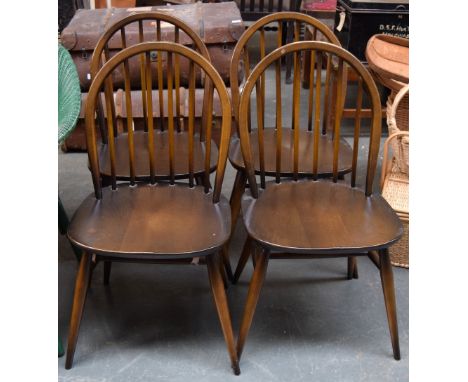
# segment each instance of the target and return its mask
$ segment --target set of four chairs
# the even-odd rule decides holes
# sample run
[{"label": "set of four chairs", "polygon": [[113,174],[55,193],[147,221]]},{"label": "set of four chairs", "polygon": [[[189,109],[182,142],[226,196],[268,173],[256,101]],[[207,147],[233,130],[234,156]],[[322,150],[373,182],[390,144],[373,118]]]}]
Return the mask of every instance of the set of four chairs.
[{"label": "set of four chairs", "polygon": [[[400,359],[393,278],[388,249],[402,234],[401,223],[387,202],[373,190],[381,133],[381,108],[379,95],[373,79],[359,60],[343,49],[331,31],[316,19],[300,13],[283,12],[266,16],[249,27],[238,41],[231,63],[231,94],[210,62],[208,51],[199,36],[180,20],[162,13],[143,12],[129,16],[109,28],[99,41],[92,58],[91,74],[93,81],[88,94],[85,111],[88,154],[94,189],[77,210],[68,228],[68,237],[82,252],[75,288],[66,359],[66,369],[72,366],[84,304],[94,268],[100,261],[104,262],[104,281],[108,284],[112,261],[126,261],[147,263],[170,262],[190,262],[193,257],[203,258],[206,263],[214,299],[234,374],[240,374],[239,362],[253,318],[270,259],[346,257],[348,261],[348,278],[357,278],[357,256],[368,256],[380,270],[394,357]],[[225,290],[228,282],[237,282],[249,256],[255,264],[237,342],[234,336]],[[357,103],[352,146],[341,137],[342,117],[347,90],[347,75],[350,70],[357,79]],[[241,210],[248,236],[235,272],[231,270],[228,245]],[[130,65],[138,65],[145,129],[134,129]],[[117,73],[123,74],[126,111],[125,121],[120,121],[115,112],[113,77]],[[307,94],[307,111],[301,119],[301,58],[309,54],[311,61],[310,85]],[[294,73],[292,97],[285,96],[281,78],[281,62],[288,54],[293,56]],[[368,153],[361,153],[361,121],[364,97],[370,105],[371,118]],[[220,193],[228,159],[237,172],[230,202]],[[188,118],[180,115],[181,67],[188,73]],[[277,49],[266,55],[265,25],[277,25]],[[248,44],[255,34],[259,35],[260,61],[251,71]],[[201,125],[197,127],[195,113],[196,83],[203,85],[203,111]],[[320,36],[328,42],[300,41],[301,23],[314,27],[314,39]],[[294,42],[283,46],[281,36],[284,22],[294,22]],[[139,43],[127,47],[125,28],[131,24],[139,26]],[[161,23],[173,25],[174,42],[161,41]],[[111,57],[108,42],[120,35],[123,49]],[[144,22],[154,23],[154,39],[144,42]],[[275,86],[274,101],[266,98],[266,86]],[[285,122],[284,110],[291,103],[293,120]],[[193,46],[187,47],[179,43],[182,33],[190,38]],[[219,142],[213,142],[215,119],[219,120]],[[214,116],[214,92],[219,98],[219,112]],[[242,82],[238,72],[243,63],[246,81]],[[364,167],[358,165],[358,155],[364,155]],[[118,123],[123,123],[125,132],[119,132]]]}]

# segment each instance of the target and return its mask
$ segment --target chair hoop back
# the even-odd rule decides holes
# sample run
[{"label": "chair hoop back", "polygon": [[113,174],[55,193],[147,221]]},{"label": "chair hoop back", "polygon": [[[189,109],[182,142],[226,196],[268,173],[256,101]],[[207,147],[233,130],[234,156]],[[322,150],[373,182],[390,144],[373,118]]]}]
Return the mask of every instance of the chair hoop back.
[{"label": "chair hoop back", "polygon": [[[211,85],[209,94],[204,93],[204,97],[208,99],[208,109],[203,110],[207,114],[205,130],[204,151],[204,182],[205,192],[210,192],[209,178],[210,170],[212,117],[213,99],[213,85],[218,93],[220,100],[222,112],[221,133],[220,144],[218,150],[217,168],[213,194],[213,202],[218,203],[220,196],[222,183],[226,165],[231,124],[231,105],[227,90],[221,77],[208,60],[197,52],[180,44],[169,42],[147,42],[134,45],[119,52],[103,65],[95,77],[89,90],[85,111],[86,133],[88,152],[96,198],[100,199],[102,195],[101,189],[98,150],[96,142],[96,122],[95,118],[99,92],[118,66],[123,64],[136,55],[144,59],[142,66],[145,70],[145,94],[147,103],[146,118],[148,126],[148,156],[151,184],[155,184],[155,155],[154,139],[152,87],[152,70],[150,52],[156,52],[159,57],[166,53],[168,66],[168,135],[170,173],[170,182],[174,185],[174,134],[173,89],[173,77],[172,62],[174,58],[180,56],[188,59],[190,66],[189,104],[190,108],[188,128],[189,151],[188,165],[190,176],[190,186],[193,186],[193,165],[194,115],[195,93],[195,66],[203,71]],[[107,126],[109,137],[109,151],[112,174],[112,188],[116,189],[115,169],[112,167],[115,162],[114,126],[111,110],[111,100],[106,98]],[[130,173],[134,172],[133,128],[128,128],[128,134]],[[126,102],[130,106],[127,110],[131,110],[131,92],[126,92]],[[128,126],[132,126],[132,112],[127,112]],[[131,181],[132,186],[137,184]]]},{"label": "chair hoop back", "polygon": [[314,29],[315,37],[318,30],[330,43],[341,46],[340,42],[333,32],[329,27],[320,21],[308,15],[297,12],[277,12],[263,17],[248,27],[237,42],[233,52],[230,68],[230,80],[232,99],[232,103],[234,110],[234,116],[237,121],[237,113],[239,102],[239,67],[242,54],[244,55],[245,77],[247,78],[250,73],[248,54],[244,49],[250,40],[258,30],[261,34],[260,39],[260,50],[261,60],[265,57],[264,47],[265,43],[264,32],[263,28],[269,24],[276,22],[278,25],[278,47],[282,46],[282,26],[284,22],[295,22],[294,28],[295,32],[294,41],[299,41],[299,35],[301,23],[312,26]]},{"label": "chair hoop back", "polygon": [[[341,124],[344,104],[343,83],[347,82],[347,66],[351,67],[358,76],[358,104],[354,135],[353,164],[351,178],[351,187],[355,186],[357,167],[357,159],[359,148],[359,142],[362,95],[362,89],[366,90],[372,109],[369,148],[365,185],[366,195],[371,195],[378,156],[381,133],[381,106],[379,94],[374,81],[369,72],[357,58],[347,51],[339,46],[324,42],[310,41],[295,42],[276,49],[259,62],[247,79],[240,98],[239,113],[239,128],[241,147],[251,191],[253,197],[258,198],[258,188],[255,178],[255,172],[252,151],[251,151],[248,121],[250,117],[250,99],[252,91],[256,87],[257,101],[259,97],[259,87],[263,81],[259,79],[271,64],[280,62],[281,58],[287,54],[304,52],[320,56],[327,55],[329,64],[335,57],[339,60],[337,79],[334,83],[337,92],[333,136],[333,181],[337,183]],[[294,143],[293,153],[294,157],[294,179],[297,180],[297,169],[299,146],[299,82],[300,75],[295,75],[294,105],[294,123],[293,127]],[[260,165],[262,169],[262,142],[263,124],[261,102],[257,102],[258,128]],[[315,176],[318,160],[318,145],[320,129],[314,128],[314,135],[313,166],[315,170]],[[277,153],[281,153],[281,125],[277,126]],[[262,189],[265,185],[265,174],[262,170],[260,174]],[[299,66],[296,62],[295,70],[299,70]],[[280,168],[276,171],[281,172]]]},{"label": "chair hoop back", "polygon": [[[118,38],[117,34],[120,30],[120,38],[121,48],[125,49],[129,44],[125,31],[125,28],[131,24],[138,22],[138,39],[137,43],[145,42],[143,21],[155,21],[153,41],[162,41],[163,29],[167,30],[168,24],[174,26],[174,42],[179,43],[181,38],[180,31],[186,34],[193,43],[193,48],[197,51],[209,61],[211,61],[207,47],[201,39],[193,29],[180,19],[162,12],[156,12],[152,11],[134,13],[120,20],[109,27],[100,38],[93,53],[91,61],[91,78],[93,79],[97,73],[101,65],[111,57],[109,45],[112,40]],[[180,108],[181,64],[177,56],[174,63],[176,102],[176,110],[178,117],[177,127],[180,131],[180,126],[179,121],[181,113]],[[105,130],[105,119],[100,99],[99,102],[98,114],[101,136],[103,143],[107,143],[108,137]],[[114,87],[112,79],[109,78],[105,88],[105,98],[114,98]],[[158,56],[157,60],[158,72],[157,80],[159,84],[164,81],[163,74],[163,65],[162,61]],[[146,106],[146,98],[143,84],[145,83],[144,73],[144,69],[140,67],[143,107],[145,110]],[[162,85],[159,88],[159,110],[161,116],[164,110]],[[126,63],[124,69],[126,80],[130,78],[130,63]],[[210,84],[200,76],[200,81],[204,83],[205,91],[209,91]],[[130,81],[126,81],[125,84],[126,91],[130,91]],[[160,130],[164,129],[162,117],[159,121]],[[113,106],[111,110],[115,120],[115,109]],[[206,124],[205,117],[203,117],[204,124]],[[203,107],[208,107],[205,103]],[[144,129],[147,130],[146,124]]]},{"label": "chair hoop back", "polygon": [[[128,25],[135,22],[138,22],[140,34],[139,35],[139,43],[144,42],[143,37],[143,21],[148,21],[152,20],[156,21],[155,33],[156,41],[160,41],[161,29],[161,22],[168,23],[175,27],[175,41],[173,42],[179,43],[179,36],[178,29],[182,30],[193,42],[197,51],[208,60],[210,60],[208,49],[197,33],[185,23],[179,19],[166,13],[158,12],[140,12],[132,14],[120,20],[109,27],[100,38],[93,53],[91,63],[91,76],[94,77],[99,69],[100,63],[102,58],[102,54],[111,38],[119,31],[121,31]],[[125,38],[125,33],[121,33],[122,43],[122,48],[127,48],[127,42]]]}]

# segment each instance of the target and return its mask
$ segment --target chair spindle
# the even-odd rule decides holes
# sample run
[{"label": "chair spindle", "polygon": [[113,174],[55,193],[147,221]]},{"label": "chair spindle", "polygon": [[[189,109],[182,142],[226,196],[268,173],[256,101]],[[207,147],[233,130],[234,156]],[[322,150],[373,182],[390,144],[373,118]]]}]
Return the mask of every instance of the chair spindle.
[{"label": "chair spindle", "polygon": [[[140,58],[140,70],[141,82],[142,102],[143,116],[146,116],[147,114],[146,91],[146,68],[145,59],[146,55],[141,53]],[[141,19],[138,21],[139,37],[139,41],[140,43],[144,42],[143,24]],[[145,131],[148,131],[148,127],[146,118],[143,118],[144,128]]]},{"label": "chair spindle", "polygon": [[189,150],[189,185],[191,188],[194,187],[194,129],[195,107],[195,67],[193,61],[190,61],[189,68],[189,115],[188,128]]},{"label": "chair spindle", "polygon": [[262,105],[264,100],[262,94],[262,81],[261,77],[257,80],[256,87],[256,99],[257,121],[257,125],[259,153],[260,174],[261,186],[263,189],[266,187],[265,176],[264,143],[264,118]]},{"label": "chair spindle", "polygon": [[[181,132],[182,124],[181,112],[180,107],[180,72],[179,59],[179,55],[174,55],[174,63],[175,79],[174,81],[175,85],[176,101],[175,99],[176,105],[176,116],[177,132]],[[179,28],[175,25],[175,42],[179,44]]]},{"label": "chair spindle", "polygon": [[334,145],[333,164],[333,182],[337,183],[338,177],[338,166],[340,138],[340,129],[343,107],[343,83],[344,70],[346,70],[343,63],[343,59],[340,57],[338,67],[338,77],[336,83],[337,92],[336,103],[336,115],[334,123],[334,128],[333,141]]},{"label": "chair spindle", "polygon": [[173,93],[173,69],[172,64],[173,60],[173,56],[171,52],[167,52],[167,95],[168,103],[167,101],[168,115],[168,123],[169,145],[169,160],[170,182],[172,184],[174,184],[175,177],[174,172],[174,155],[175,157],[174,148],[174,132]]},{"label": "chair spindle", "polygon": [[361,122],[361,116],[362,106],[363,92],[362,77],[359,76],[358,81],[358,87],[356,103],[355,125],[354,128],[353,153],[352,165],[351,186],[355,187],[356,183],[357,163],[359,147],[359,141]]},{"label": "chair spindle", "polygon": [[[163,80],[162,59],[163,53],[158,51],[157,56],[158,84],[159,106],[159,112],[160,130],[164,132],[164,108],[163,91],[164,85]],[[156,20],[156,29],[157,41],[161,41],[161,24],[160,20]]]},{"label": "chair spindle", "polygon": [[154,134],[153,111],[152,88],[152,72],[150,54],[149,52],[146,52],[146,75],[145,73],[146,82],[147,108],[147,112],[148,140],[148,152],[149,158],[150,178],[150,182],[153,186],[155,183],[155,165]]}]

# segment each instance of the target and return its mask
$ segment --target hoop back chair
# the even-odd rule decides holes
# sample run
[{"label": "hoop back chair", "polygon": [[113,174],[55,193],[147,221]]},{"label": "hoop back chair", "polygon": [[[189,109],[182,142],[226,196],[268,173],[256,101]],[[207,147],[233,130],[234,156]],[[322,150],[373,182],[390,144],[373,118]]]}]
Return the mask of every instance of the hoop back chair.
[{"label": "hoop back chair", "polygon": [[[145,55],[124,61],[123,69],[115,73],[123,76],[124,81],[126,120],[124,128],[118,126],[120,119],[116,117],[116,108],[114,100],[114,87],[112,78],[107,78],[104,90],[105,100],[111,100],[110,112],[114,123],[113,138],[121,150],[115,161],[116,177],[118,181],[139,180],[148,180],[150,171],[148,166],[145,139],[148,128],[147,119],[143,119],[144,131],[135,130],[132,135],[129,131],[134,129],[131,111],[132,107],[130,93],[132,88],[141,87],[141,113],[146,116],[148,106],[145,85]],[[172,35],[174,42],[189,45],[210,62],[210,57],[206,46],[197,34],[189,26],[179,19],[162,12],[139,12],[125,17],[108,28],[97,43],[91,62],[91,75],[93,79],[102,65],[111,58],[110,48],[125,48],[134,44],[149,41],[169,41]],[[181,108],[181,80],[189,81],[189,61],[182,57],[174,56],[174,87],[175,99],[169,100],[164,88],[167,83],[165,76],[167,63],[164,57],[152,54],[149,59],[153,68],[158,73],[153,79],[153,85],[158,88],[153,97],[157,102],[157,106],[152,109],[159,125],[158,131],[154,135],[155,143],[159,148],[168,147],[167,134],[169,101],[176,113],[175,125],[178,133],[175,137],[175,149],[178,157],[186,158],[187,135],[185,134]],[[103,143],[102,152],[101,175],[106,185],[110,182],[111,165],[107,158],[109,136],[105,120],[106,111],[100,98],[98,111],[100,131]],[[195,164],[195,176],[202,175],[204,169],[200,155],[203,138],[203,129],[194,147],[196,157]],[[169,164],[163,159],[168,156],[164,155],[155,162],[156,178],[169,179]],[[132,146],[135,142],[135,165],[133,173],[127,158],[126,148]],[[189,174],[177,161],[175,165],[175,178],[180,179],[188,178]],[[200,70],[195,74],[199,82],[204,82],[206,94],[212,94],[210,81],[204,81]],[[128,38],[126,32],[130,28],[138,28],[138,41]],[[139,82],[130,76],[132,72],[138,72],[138,67],[140,74]],[[209,97],[205,97],[203,107],[208,107]],[[211,163],[213,171],[216,166],[215,155]],[[206,127],[206,116],[201,124]],[[148,33],[154,25],[154,33]],[[149,28],[143,26],[150,23]],[[126,130],[122,134],[119,130]]]},{"label": "hoop back chair", "polygon": [[[94,263],[102,260],[152,262],[160,260],[184,259],[199,256],[205,256],[215,302],[234,372],[239,373],[237,357],[235,353],[231,323],[220,268],[219,251],[228,239],[230,232],[230,213],[228,201],[220,195],[227,159],[230,133],[231,107],[227,90],[220,76],[206,58],[194,51],[179,44],[167,42],[146,42],[124,49],[106,62],[94,79],[89,92],[85,114],[88,154],[94,188],[94,193],[87,197],[76,211],[68,231],[68,238],[83,251],[76,281],[67,352],[66,368],[70,368],[72,364],[81,317]],[[95,118],[98,94],[110,76],[129,58],[145,55],[145,94],[147,98],[147,158],[149,169],[149,181],[136,182],[135,178],[131,178],[129,183],[116,183],[117,174],[115,165],[118,147],[113,140],[113,124],[110,101],[106,101],[108,142],[111,167],[111,187],[102,187]],[[218,151],[214,186],[210,188],[211,155],[214,150],[210,143],[212,127],[208,120],[206,128],[206,141],[203,146],[204,150],[203,185],[195,185],[195,135],[194,130],[195,70],[202,70],[218,93],[222,107],[221,139]],[[188,147],[185,163],[189,176],[188,183],[176,182],[175,117],[171,103],[173,90],[173,63],[177,55],[189,60],[189,72],[190,76],[189,99]],[[149,55],[153,52],[167,55],[168,69],[167,75],[169,101],[168,116],[168,150],[159,150],[154,143],[155,127],[153,121],[152,79],[153,71]],[[167,153],[169,166],[169,180],[157,179],[155,159]],[[131,146],[128,151],[131,173],[135,172],[135,148]],[[135,142],[130,138],[133,131],[129,130],[129,143]]]},{"label": "hoop back chair", "polygon": [[[143,118],[144,130],[134,130],[131,109],[140,108],[137,112],[147,116],[147,99],[145,85],[145,55],[125,61],[122,70],[116,72],[123,77],[124,81],[126,120],[125,129],[121,126],[123,122],[116,114],[113,79],[109,77],[104,88],[104,103],[110,100],[112,117],[114,124],[113,138],[118,149],[115,163],[116,181],[148,180],[150,172],[147,157],[146,135],[148,130],[147,119]],[[164,12],[151,11],[134,13],[116,22],[107,29],[98,41],[91,60],[91,75],[93,79],[101,67],[111,56],[110,49],[125,48],[133,44],[148,41],[172,40],[177,43],[186,44],[210,61],[208,49],[197,33],[181,20]],[[153,68],[158,73],[153,79],[154,93],[153,98],[157,105],[153,110],[153,114],[158,117],[155,121],[159,127],[153,135],[157,147],[164,152],[155,162],[155,178],[169,179],[170,174],[167,150],[169,146],[167,130],[168,126],[168,108],[171,101],[176,116],[175,123],[178,134],[174,136],[175,158],[187,158],[188,136],[183,121],[181,109],[181,83],[189,81],[189,61],[179,56],[174,56],[174,88],[175,98],[169,101],[167,91],[163,89],[167,84],[165,63],[164,57],[152,54],[150,58]],[[98,106],[99,126],[103,144],[101,148],[101,175],[104,186],[111,184],[111,164],[109,160],[108,134],[105,120],[106,110],[103,106],[102,98],[98,98]],[[199,138],[194,143],[195,158],[194,163],[195,178],[198,184],[203,183],[204,162],[203,158],[204,130],[207,120],[206,114],[203,114]],[[196,81],[204,84],[204,91],[208,96],[203,98],[203,110],[208,110],[209,104],[213,102],[209,97],[213,90],[209,80],[204,80],[203,71],[196,70]],[[189,174],[184,161],[175,160],[175,179],[187,179]],[[141,87],[141,106],[131,98],[131,90],[135,87]],[[108,285],[111,271],[111,262],[104,261],[104,283]],[[134,146],[134,172],[128,160],[128,148]],[[211,172],[216,169],[216,147],[212,142],[213,154],[211,161]],[[136,32],[128,36],[127,32],[132,28],[138,30],[138,40],[135,41]],[[224,261],[228,275],[232,275],[230,264]],[[140,79],[132,78],[131,74],[140,71]]]},{"label": "hoop back chair", "polygon": [[[309,77],[309,85],[307,122],[307,127],[299,131],[299,139],[303,143],[299,152],[298,173],[299,177],[313,177],[313,170],[310,158],[314,140],[314,132],[320,130],[319,139],[320,151],[326,152],[318,164],[317,173],[319,177],[331,176],[333,172],[333,154],[334,140],[329,130],[333,121],[336,93],[336,86],[332,86],[337,77],[337,66],[335,61],[319,60],[312,53]],[[275,87],[276,97],[276,117],[274,122],[266,119],[265,103],[266,73],[262,73],[258,80],[260,85],[256,92],[256,98],[260,100],[260,108],[257,114],[257,129],[253,129],[249,113],[248,127],[255,160],[254,164],[256,175],[263,171],[269,176],[292,177],[294,172],[293,163],[293,148],[296,111],[300,102],[299,98],[292,98],[292,118],[289,129],[284,129],[281,156],[276,156],[275,148],[278,129],[282,129],[284,120],[281,109],[288,104],[287,100],[282,100],[281,62],[277,61],[274,68],[275,78],[270,84]],[[292,22],[294,30],[294,41],[299,41],[302,25],[311,26],[313,39],[323,38],[334,45],[341,46],[339,40],[327,26],[313,17],[298,12],[281,12],[264,17],[250,26],[240,38],[234,50],[230,70],[232,100],[235,119],[238,123],[239,115],[239,99],[243,90],[239,84],[238,67],[242,57],[245,64],[246,79],[250,74],[248,45],[254,36],[259,34],[260,60],[266,56],[265,28],[270,25],[277,25],[278,29],[276,39],[278,48],[282,46],[282,27],[285,22]],[[234,231],[239,214],[242,195],[245,189],[247,178],[239,140],[232,139],[229,160],[237,172],[231,196],[232,227]],[[339,173],[340,178],[352,168],[352,148],[342,139],[339,151],[340,160]],[[293,93],[300,92],[300,53],[291,53],[283,57],[293,56],[294,68]],[[318,101],[323,95],[326,100],[332,99],[325,103],[324,114],[328,117],[320,121],[320,111]],[[260,132],[265,142],[262,148],[264,161],[261,166],[258,160]],[[355,262],[347,268],[349,273],[357,277],[357,267]],[[245,263],[238,267],[232,282],[237,282]],[[326,77],[323,82],[321,77],[322,64],[326,64]],[[281,173],[276,172],[277,160],[281,161]],[[250,243],[247,243],[245,248],[247,252]],[[316,85],[313,78],[317,78]],[[258,127],[262,123],[262,130]],[[300,122],[297,126],[302,127]]]},{"label": "hoop back chair", "polygon": [[[242,91],[239,84],[237,69],[242,57],[245,64],[246,79],[250,74],[248,43],[257,32],[260,34],[260,59],[264,58],[266,53],[265,42],[265,27],[273,23],[278,25],[277,40],[277,46],[282,47],[281,29],[284,22],[290,21],[294,22],[294,41],[299,41],[301,25],[306,24],[314,28],[313,38],[323,35],[330,42],[339,46],[339,41],[330,29],[323,23],[305,14],[293,12],[281,12],[264,17],[249,27],[240,38],[234,50],[231,62],[230,73],[232,100],[235,119],[238,123],[239,98]],[[233,225],[237,218],[240,207],[240,201],[246,182],[245,169],[238,139],[234,139],[231,144],[230,155],[230,162],[238,170],[231,198],[233,213]],[[278,123],[282,123],[282,117],[280,113],[273,127],[264,128],[264,135],[267,141],[265,156],[265,169],[267,175],[275,176],[275,168],[274,151],[268,150],[274,143],[276,131]],[[265,90],[266,86],[265,73],[259,78],[260,85],[258,95],[262,108],[258,113],[257,124],[265,122]],[[310,140],[312,128],[321,128],[312,122],[313,107],[310,101],[308,129],[301,134],[301,138]],[[275,84],[277,95],[281,93],[281,64],[278,60],[275,67]],[[249,131],[252,135],[252,149],[257,151],[258,129],[251,129],[251,121],[249,117]],[[301,176],[306,176],[311,174],[309,161],[302,161],[301,155],[300,170]],[[284,163],[282,175],[287,176],[292,175],[292,165]],[[333,73],[331,63],[327,75],[327,85],[331,84]],[[331,168],[320,168],[319,173],[331,175]],[[288,161],[290,157],[286,151],[282,157],[282,161]],[[294,68],[301,58],[294,54]],[[258,174],[261,170],[257,162],[254,168]],[[294,128],[294,112],[290,126]],[[294,89],[299,85],[296,80],[293,84]],[[287,142],[282,150],[288,151]],[[325,92],[328,92],[330,86],[326,86]],[[323,129],[326,133],[326,126],[324,121]],[[343,171],[349,171],[350,163],[348,168],[344,168]],[[315,65],[311,65],[312,70],[315,70]],[[329,140],[323,139],[325,145]]]},{"label": "hoop back chair", "polygon": [[[240,99],[239,116],[239,128],[241,144],[250,190],[244,195],[242,206],[244,223],[250,238],[261,249],[256,256],[256,264],[251,281],[237,345],[238,357],[241,355],[266,273],[269,257],[275,255],[290,258],[299,258],[303,256],[332,257],[369,256],[380,270],[394,357],[400,358],[393,277],[388,248],[402,236],[402,226],[396,214],[382,196],[373,193],[373,186],[378,157],[381,132],[381,107],[377,88],[370,74],[354,56],[340,47],[324,42],[296,42],[277,49],[264,58],[255,68],[247,80]],[[300,131],[296,128],[293,135],[293,177],[289,181],[281,178],[282,162],[277,159],[275,181],[267,183],[262,149],[264,143],[263,124],[259,124],[259,138],[260,188],[256,181],[254,159],[248,125],[249,101],[255,86],[258,95],[261,76],[269,66],[277,63],[287,53],[315,54],[317,60],[336,60],[338,66],[337,81],[336,116],[334,124],[333,169],[332,178],[318,179],[319,158],[323,153],[319,144],[320,130],[314,130],[313,151],[309,159],[313,169],[312,179],[299,180],[299,167]],[[352,156],[352,170],[349,178],[339,182],[339,174],[341,121],[343,106],[341,102],[344,76],[348,65],[358,74],[357,109]],[[364,94],[370,102],[372,111],[368,154],[361,148],[360,137],[361,133],[360,112]],[[276,145],[276,157],[281,156],[282,127],[278,126]],[[365,169],[358,167],[358,154],[364,155]],[[299,110],[295,107],[295,124],[299,119]],[[299,98],[298,86],[293,97]],[[358,170],[366,175],[361,179]],[[299,83],[299,75],[294,80]],[[257,113],[261,106],[257,105]]]}]

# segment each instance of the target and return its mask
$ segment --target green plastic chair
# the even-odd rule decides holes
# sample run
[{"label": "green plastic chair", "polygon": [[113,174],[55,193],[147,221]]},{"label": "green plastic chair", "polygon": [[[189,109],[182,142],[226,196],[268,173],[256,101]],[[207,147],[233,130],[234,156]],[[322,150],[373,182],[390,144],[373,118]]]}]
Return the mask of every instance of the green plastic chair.
[{"label": "green plastic chair", "polygon": [[[74,129],[79,115],[81,104],[81,92],[78,74],[70,54],[62,45],[58,44],[58,143],[61,144]],[[62,234],[66,233],[68,227],[69,221],[59,196],[58,201],[58,215],[59,229]],[[58,356],[61,357],[64,353],[62,342],[59,335],[58,340]],[[79,260],[79,253],[77,249],[72,246],[76,256]]]}]

